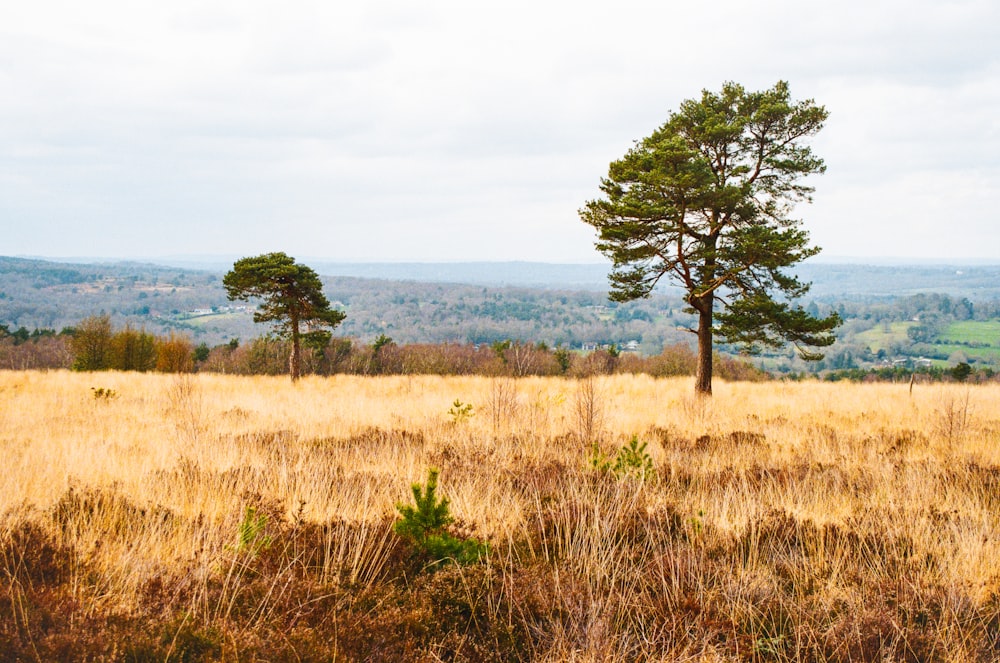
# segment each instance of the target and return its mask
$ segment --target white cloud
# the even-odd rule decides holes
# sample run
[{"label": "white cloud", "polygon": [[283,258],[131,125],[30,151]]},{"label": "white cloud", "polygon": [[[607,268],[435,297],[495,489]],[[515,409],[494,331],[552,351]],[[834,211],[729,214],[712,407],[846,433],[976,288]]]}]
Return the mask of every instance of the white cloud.
[{"label": "white cloud", "polygon": [[611,161],[665,120],[680,101],[732,79],[757,90],[787,78],[796,97],[813,97],[832,113],[815,147],[830,167],[816,182],[816,204],[801,211],[815,239],[830,252],[851,254],[860,233],[879,235],[882,245],[897,237],[930,237],[941,222],[979,234],[979,242],[950,245],[915,239],[897,251],[948,250],[956,256],[1000,257],[997,187],[1000,10],[991,2],[853,2],[814,7],[789,0],[703,4],[514,2],[487,6],[455,1],[347,3],[96,2],[24,3],[5,11],[0,38],[0,223],[19,229],[5,237],[4,252],[51,255],[120,254],[236,253],[279,248],[303,255],[392,260],[471,259],[597,260],[590,230],[575,217]]}]

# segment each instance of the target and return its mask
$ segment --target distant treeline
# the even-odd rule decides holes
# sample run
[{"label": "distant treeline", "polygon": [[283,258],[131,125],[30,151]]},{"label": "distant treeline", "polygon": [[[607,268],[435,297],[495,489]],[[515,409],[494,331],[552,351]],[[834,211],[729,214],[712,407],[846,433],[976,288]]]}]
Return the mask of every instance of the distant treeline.
[{"label": "distant treeline", "polygon": [[[303,358],[303,374],[327,375],[342,374],[377,375],[428,374],[439,375],[582,376],[619,373],[644,373],[657,377],[694,375],[697,356],[689,346],[682,344],[667,346],[659,355],[644,357],[609,346],[585,354],[539,343],[506,340],[488,344],[399,344],[382,335],[372,343],[361,343],[348,338],[333,338],[325,346],[308,348]],[[84,371],[121,370],[173,372],[211,372],[242,375],[280,375],[288,373],[290,342],[269,336],[257,337],[243,344],[236,340],[210,348],[206,344],[196,345],[187,336],[171,333],[162,337],[128,325],[115,331],[108,316],[93,316],[62,330],[12,331],[0,324],[0,369],[21,370],[48,369],[71,369]],[[727,380],[761,381],[769,376],[746,361],[720,356],[716,358],[716,375]]]},{"label": "distant treeline", "polygon": [[40,329],[29,332],[23,327],[12,332],[6,325],[0,325],[0,369],[21,370],[51,369],[160,371],[165,372],[189,372],[194,370],[198,352],[188,337],[170,332],[167,336],[157,336],[128,325],[117,331],[113,331],[109,316],[104,315],[85,319],[78,326],[65,328],[58,332],[51,329]]},{"label": "distant treeline", "polygon": [[[496,342],[490,345],[456,344],[398,344],[382,336],[372,344],[362,344],[347,338],[333,339],[327,347],[312,350],[303,357],[303,374],[327,375],[340,374],[375,375],[458,375],[565,376],[574,377],[620,373],[644,373],[657,377],[694,375],[696,355],[689,346],[680,344],[666,347],[660,355],[648,357],[618,351],[615,347],[597,349],[589,353],[572,352],[564,348],[510,341]],[[245,345],[225,345],[213,348],[198,369],[220,373],[281,375],[288,372],[289,343],[279,339],[260,337]],[[767,374],[746,362],[726,357],[719,357],[716,372],[722,379],[760,381],[768,378]]]},{"label": "distant treeline", "polygon": [[905,382],[915,378],[933,381],[946,381],[980,383],[998,380],[1000,373],[989,367],[974,368],[966,362],[961,362],[952,367],[933,366],[924,366],[919,368],[901,367],[880,367],[867,369],[855,368],[832,371],[823,374],[823,380],[833,382],[841,381],[862,382]]},{"label": "distant treeline", "polygon": [[[586,353],[535,343],[507,340],[489,344],[425,343],[398,344],[384,334],[371,343],[335,336],[323,347],[308,347],[303,356],[303,374],[405,375],[410,374],[455,375],[565,376],[572,377],[620,373],[643,373],[658,377],[694,375],[697,357],[690,345],[674,344],[665,347],[659,355],[643,356],[608,346]],[[61,329],[12,330],[0,324],[0,369],[18,370],[74,369],[83,371],[122,370],[182,373],[198,371],[240,375],[284,375],[289,369],[290,343],[267,335],[242,343],[238,339],[213,347],[194,343],[183,334],[156,335],[130,325],[114,329],[108,315],[88,317],[75,326]],[[989,368],[975,369],[964,363],[948,368],[933,366],[914,368],[902,367],[829,371],[824,377],[828,380],[872,381],[904,381],[915,375],[931,380],[979,382],[998,379],[1000,374]],[[728,381],[761,381],[772,376],[740,358],[717,354],[715,374]],[[781,377],[795,379],[812,377],[802,372]]]}]

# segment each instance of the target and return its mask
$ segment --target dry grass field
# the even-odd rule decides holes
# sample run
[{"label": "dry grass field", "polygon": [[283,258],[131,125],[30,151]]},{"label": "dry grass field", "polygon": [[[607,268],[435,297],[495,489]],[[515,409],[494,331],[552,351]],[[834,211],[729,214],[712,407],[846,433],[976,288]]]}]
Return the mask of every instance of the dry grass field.
[{"label": "dry grass field", "polygon": [[[547,378],[379,377],[288,378],[0,371],[0,661],[187,661],[996,661],[1000,652],[1000,386],[882,384],[718,383],[712,400],[695,400],[690,382],[625,375],[578,380]],[[398,504],[412,504],[411,484],[426,482],[430,468],[440,469],[439,493],[450,500],[452,536],[488,543],[488,553],[470,564],[435,560],[393,531]],[[618,453],[636,436],[652,462]]]}]

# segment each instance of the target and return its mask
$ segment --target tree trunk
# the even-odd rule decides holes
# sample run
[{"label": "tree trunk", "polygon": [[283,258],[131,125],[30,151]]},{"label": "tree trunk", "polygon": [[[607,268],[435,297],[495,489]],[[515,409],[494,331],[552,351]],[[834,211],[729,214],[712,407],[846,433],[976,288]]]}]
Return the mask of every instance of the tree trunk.
[{"label": "tree trunk", "polygon": [[300,361],[300,343],[299,321],[297,316],[292,315],[291,320],[291,325],[292,345],[290,357],[290,370],[291,380],[294,382],[299,379],[301,370]]},{"label": "tree trunk", "polygon": [[[705,294],[697,297],[691,296],[691,304],[699,314],[697,334],[698,340],[698,362],[696,372],[695,393],[699,396],[712,396],[713,360],[713,317],[715,292],[709,289]],[[700,280],[699,288],[707,288],[714,281],[717,264],[715,254],[721,222],[718,213],[713,210],[712,221],[713,232],[703,240],[705,254],[704,263],[698,271]]]},{"label": "tree trunk", "polygon": [[713,358],[713,337],[712,333],[714,301],[713,295],[709,294],[693,303],[699,314],[697,334],[698,340],[698,355],[695,390],[698,396],[712,396]]}]

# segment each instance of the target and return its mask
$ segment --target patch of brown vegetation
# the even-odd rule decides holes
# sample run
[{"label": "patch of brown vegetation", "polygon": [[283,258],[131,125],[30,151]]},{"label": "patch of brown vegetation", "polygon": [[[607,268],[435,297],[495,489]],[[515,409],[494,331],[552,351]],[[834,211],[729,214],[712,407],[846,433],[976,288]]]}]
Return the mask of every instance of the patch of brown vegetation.
[{"label": "patch of brown vegetation", "polygon": [[[590,378],[603,423],[590,442],[581,438],[573,380],[528,378],[510,384],[508,418],[498,425],[487,406],[496,392],[488,378],[398,378],[278,380],[195,376],[182,403],[168,378],[153,375],[0,373],[2,452],[10,469],[0,477],[0,660],[207,661],[562,661],[633,660],[820,661],[989,661],[1000,655],[1000,451],[995,443],[1000,401],[994,387],[974,387],[958,400],[971,403],[960,434],[941,428],[943,394],[913,395],[889,385],[719,385],[713,402],[693,403],[686,383],[639,377]],[[393,533],[396,508],[433,465],[454,517],[449,535],[489,542],[487,559],[463,566],[445,561],[433,564]],[[588,463],[594,448],[611,455],[638,432],[653,462],[653,475],[616,474]],[[483,413],[457,423],[446,415],[456,396]],[[95,385],[114,390],[121,398],[96,405],[89,392]]]}]

